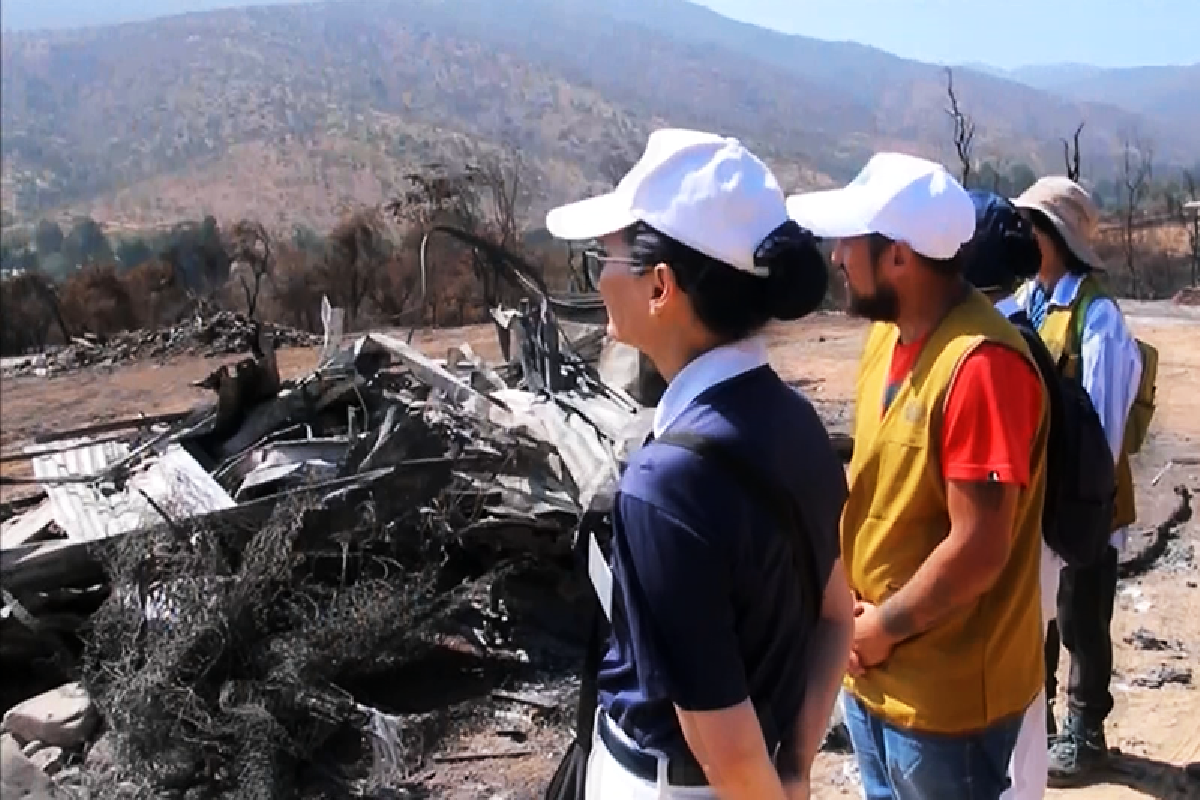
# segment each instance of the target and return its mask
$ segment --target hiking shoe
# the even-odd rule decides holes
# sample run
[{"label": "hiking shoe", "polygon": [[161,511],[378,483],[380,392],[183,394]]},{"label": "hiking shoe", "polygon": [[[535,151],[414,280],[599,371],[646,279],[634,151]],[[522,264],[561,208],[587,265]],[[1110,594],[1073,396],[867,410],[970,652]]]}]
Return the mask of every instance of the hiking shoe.
[{"label": "hiking shoe", "polygon": [[1108,752],[1103,725],[1090,725],[1069,714],[1064,723],[1062,732],[1054,742],[1049,751],[1048,786],[1054,788],[1067,788],[1087,782],[1106,764]]}]

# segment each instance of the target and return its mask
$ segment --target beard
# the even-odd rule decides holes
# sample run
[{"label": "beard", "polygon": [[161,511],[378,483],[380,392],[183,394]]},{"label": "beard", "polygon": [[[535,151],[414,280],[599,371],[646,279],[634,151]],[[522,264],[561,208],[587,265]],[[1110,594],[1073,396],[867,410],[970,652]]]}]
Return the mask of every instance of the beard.
[{"label": "beard", "polygon": [[893,287],[877,284],[874,292],[869,295],[858,294],[851,288],[847,286],[848,298],[848,313],[868,320],[872,322],[895,322],[898,317],[898,309],[899,305],[898,296]]}]

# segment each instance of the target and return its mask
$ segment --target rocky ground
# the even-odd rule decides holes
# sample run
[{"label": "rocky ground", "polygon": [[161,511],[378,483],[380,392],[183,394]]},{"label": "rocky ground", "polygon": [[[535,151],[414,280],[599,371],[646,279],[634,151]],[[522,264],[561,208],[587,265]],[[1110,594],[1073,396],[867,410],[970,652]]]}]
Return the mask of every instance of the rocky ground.
[{"label": "rocky ground", "polygon": [[[1159,405],[1150,440],[1134,461],[1140,517],[1128,552],[1114,620],[1116,709],[1109,721],[1108,736],[1115,753],[1111,769],[1099,784],[1070,791],[1050,791],[1047,797],[1109,800],[1144,797],[1179,798],[1200,797],[1200,776],[1187,776],[1186,767],[1200,760],[1200,675],[1192,675],[1200,648],[1200,574],[1194,553],[1200,530],[1198,519],[1167,526],[1185,494],[1200,495],[1200,354],[1193,343],[1200,330],[1200,311],[1167,304],[1131,304],[1129,310],[1135,331],[1160,349]],[[475,665],[435,666],[426,674],[405,676],[405,686],[453,709],[452,724],[439,729],[436,740],[425,742],[427,768],[409,777],[397,797],[486,798],[538,798],[568,739],[570,677],[510,669],[491,671]],[[6,451],[42,432],[134,415],[183,410],[206,398],[207,391],[189,386],[220,363],[210,357],[164,355],[153,361],[90,367],[55,377],[5,375],[2,380],[0,439]],[[772,363],[816,402],[832,429],[845,429],[863,325],[833,314],[771,330]],[[814,783],[815,799],[859,796],[852,756],[832,752],[820,755]],[[498,355],[490,325],[421,335],[413,341],[434,356],[465,340],[488,359]],[[23,736],[3,740],[5,765],[25,748],[34,761],[61,759],[54,744]],[[281,349],[279,359],[284,378],[307,372],[315,362],[315,349]],[[0,464],[8,475],[28,468],[24,463]]]}]

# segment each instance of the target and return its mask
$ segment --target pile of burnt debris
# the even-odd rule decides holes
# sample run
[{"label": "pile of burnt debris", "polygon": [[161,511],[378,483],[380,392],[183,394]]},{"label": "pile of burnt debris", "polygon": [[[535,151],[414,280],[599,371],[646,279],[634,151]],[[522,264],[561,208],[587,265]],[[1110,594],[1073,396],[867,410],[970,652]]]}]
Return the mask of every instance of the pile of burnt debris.
[{"label": "pile of burnt debris", "polygon": [[[504,362],[489,366],[464,345],[436,360],[389,334],[342,337],[337,312],[326,307],[327,328],[314,371],[299,380],[281,381],[271,331],[259,330],[253,356],[220,367],[201,383],[216,399],[191,412],[115,422],[47,437],[3,458],[31,461],[32,477],[2,479],[32,491],[5,507],[0,537],[0,667],[4,672],[3,774],[9,788],[74,797],[368,797],[399,786],[422,764],[436,720],[408,672],[424,662],[497,665],[530,674],[575,673],[584,634],[579,620],[592,591],[574,561],[571,536],[592,496],[615,475],[630,446],[643,440],[661,383],[635,352],[605,340],[603,326],[558,322],[545,302],[495,313]],[[560,697],[554,714],[570,719],[570,702]]]},{"label": "pile of burnt debris", "polygon": [[320,346],[321,336],[283,326],[265,326],[236,312],[221,310],[210,313],[198,308],[196,313],[170,327],[159,330],[127,331],[105,338],[88,333],[73,337],[66,345],[44,353],[6,360],[5,373],[12,376],[36,375],[44,377],[93,366],[113,366],[137,360],[165,358],[184,355],[218,356],[245,353],[253,350],[259,338],[261,328],[267,327],[277,347],[301,347]]}]

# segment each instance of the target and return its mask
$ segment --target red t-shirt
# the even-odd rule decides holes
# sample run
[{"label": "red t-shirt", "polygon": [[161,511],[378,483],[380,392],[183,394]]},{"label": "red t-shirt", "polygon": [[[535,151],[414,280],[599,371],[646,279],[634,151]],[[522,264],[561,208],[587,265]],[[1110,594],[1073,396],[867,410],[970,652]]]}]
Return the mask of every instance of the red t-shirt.
[{"label": "red t-shirt", "polygon": [[[965,481],[993,480],[1025,486],[1029,479],[1031,467],[1030,448],[1042,416],[1042,382],[1031,364],[1017,352],[998,344],[984,343],[964,359],[950,391],[945,412],[942,446],[943,473],[946,480]],[[923,341],[906,344],[897,343],[893,352],[882,411],[886,411],[895,392],[911,370],[919,354]]]}]

